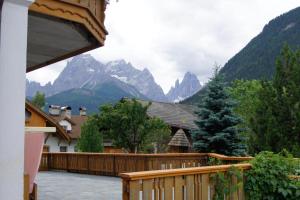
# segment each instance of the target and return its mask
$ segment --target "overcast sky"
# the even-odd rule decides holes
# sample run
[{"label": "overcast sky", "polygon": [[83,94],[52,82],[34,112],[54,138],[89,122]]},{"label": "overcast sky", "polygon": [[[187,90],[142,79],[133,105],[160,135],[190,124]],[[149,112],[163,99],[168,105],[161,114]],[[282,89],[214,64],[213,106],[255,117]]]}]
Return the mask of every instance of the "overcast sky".
[{"label": "overcast sky", "polygon": [[[161,85],[166,93],[173,84],[177,78],[182,79],[185,72],[189,71],[196,74],[201,82],[206,82],[211,75],[213,66],[216,63],[222,66],[254,37],[261,32],[265,24],[277,16],[299,6],[300,6],[300,0],[186,0],[120,0],[117,4],[115,0],[112,0],[106,11],[106,27],[109,33],[105,46],[96,50],[90,52],[98,61],[105,62],[122,58],[131,63],[136,67],[140,69],[147,68],[152,72],[157,83]],[[26,76],[31,80],[35,80],[44,84],[49,81],[54,81],[66,64],[66,60],[30,73]]]}]

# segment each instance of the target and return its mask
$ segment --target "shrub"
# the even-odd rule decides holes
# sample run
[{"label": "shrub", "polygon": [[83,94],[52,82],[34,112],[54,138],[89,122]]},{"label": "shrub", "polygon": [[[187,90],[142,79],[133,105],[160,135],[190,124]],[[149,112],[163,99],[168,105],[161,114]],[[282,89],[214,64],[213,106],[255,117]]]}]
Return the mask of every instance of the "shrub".
[{"label": "shrub", "polygon": [[261,152],[251,161],[252,169],[246,172],[246,176],[245,189],[246,198],[250,200],[285,200],[283,199],[293,200],[300,199],[300,181],[290,179],[289,176],[297,174],[297,171],[299,167],[299,162],[296,160],[289,154],[285,151],[278,154],[275,154],[271,152]]}]

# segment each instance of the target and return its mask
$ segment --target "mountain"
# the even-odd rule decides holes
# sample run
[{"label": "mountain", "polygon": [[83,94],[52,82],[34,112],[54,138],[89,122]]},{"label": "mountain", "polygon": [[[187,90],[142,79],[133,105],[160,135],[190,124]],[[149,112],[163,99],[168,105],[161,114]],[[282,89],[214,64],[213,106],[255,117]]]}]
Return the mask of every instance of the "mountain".
[{"label": "mountain", "polygon": [[[100,84],[111,78],[104,72],[104,65],[96,60],[91,55],[87,54],[83,54],[73,58],[71,61],[69,61],[64,69],[60,74],[53,84],[53,95],[67,90],[77,88],[83,88],[87,83],[92,90],[91,85],[95,85]],[[52,94],[47,94],[47,96],[51,96]]]},{"label": "mountain", "polygon": [[167,100],[161,87],[155,82],[154,78],[147,68],[146,70],[146,67],[143,71],[139,70],[133,67],[131,63],[127,63],[123,60],[116,60],[118,61],[113,61],[106,64],[105,68],[105,72],[111,76],[116,78],[122,81],[135,87],[139,92],[143,94],[150,99],[156,101],[161,101],[163,102],[168,101]]},{"label": "mountain", "polygon": [[[64,69],[52,85],[50,83],[45,86],[41,86],[38,82],[27,82],[27,96],[33,96],[38,91],[44,92],[47,97],[72,89],[84,88],[88,89],[92,89],[97,86],[107,82],[114,82],[122,88],[128,93],[132,94],[138,92],[149,99],[157,101],[167,101],[162,89],[155,81],[148,69],[140,70],[136,69],[129,63],[127,63],[123,60],[114,61],[104,64],[98,61],[88,54],[84,54],[75,57],[70,61],[69,61]],[[131,91],[134,86],[135,91]]]},{"label": "mountain", "polygon": [[275,71],[275,62],[276,58],[280,53],[280,51],[285,43],[294,48],[300,47],[300,6],[270,21],[263,29],[261,33],[254,38],[238,53],[227,62],[221,70],[221,73],[224,74],[227,81],[231,81],[235,79],[271,79]]},{"label": "mountain", "polygon": [[46,94],[47,94],[51,93],[52,87],[52,86],[51,82],[48,83],[44,86],[43,86],[39,83],[34,81],[30,81],[26,79],[26,96],[29,97],[33,97],[36,93],[38,91],[42,92]]},{"label": "mountain", "polygon": [[[291,48],[295,49],[300,47],[300,6],[270,21],[263,29],[261,33],[254,38],[239,52],[228,61],[221,70],[220,73],[225,76],[225,80],[229,83],[236,79],[270,79],[274,76],[276,58],[277,58],[284,44],[288,44]],[[205,91],[205,86],[201,90],[191,97],[186,99],[181,103],[192,104],[200,101]]]},{"label": "mountain", "polygon": [[131,92],[126,92],[129,90],[125,90],[117,81],[108,81],[104,83],[99,85],[98,85],[92,89],[88,88],[74,88],[54,95],[46,98],[47,105],[55,104],[56,105],[67,105],[72,107],[72,113],[76,114],[80,113],[79,112],[78,108],[82,106],[86,107],[89,114],[96,113],[101,105],[109,103],[114,103],[118,101],[124,97],[132,98],[137,97],[141,99],[148,99],[141,94],[133,87],[130,88]]},{"label": "mountain", "polygon": [[171,88],[167,94],[168,95],[166,95],[169,101],[174,102],[179,102],[193,95],[200,90],[201,86],[201,85],[199,81],[195,75],[189,72],[187,72],[184,76],[184,77],[181,83],[180,84],[178,78],[175,83],[175,87],[171,87]]}]

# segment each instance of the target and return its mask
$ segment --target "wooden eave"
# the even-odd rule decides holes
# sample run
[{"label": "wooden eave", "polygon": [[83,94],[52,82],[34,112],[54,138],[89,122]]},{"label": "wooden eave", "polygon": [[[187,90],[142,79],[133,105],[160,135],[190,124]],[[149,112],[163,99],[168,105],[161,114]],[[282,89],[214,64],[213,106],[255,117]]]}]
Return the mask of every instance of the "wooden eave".
[{"label": "wooden eave", "polygon": [[71,139],[70,137],[66,132],[54,119],[38,108],[31,103],[27,100],[26,101],[26,107],[28,107],[32,110],[36,112],[38,115],[42,116],[45,120],[51,124],[51,126],[52,126],[56,127],[57,131],[57,132],[61,138],[62,137],[65,140],[69,142],[71,141]]},{"label": "wooden eave", "polygon": [[29,7],[29,11],[37,13],[48,16],[54,17],[68,21],[77,23],[83,25],[88,31],[96,40],[97,42],[88,46],[78,49],[45,62],[38,64],[34,66],[27,67],[27,72],[29,72],[37,69],[54,63],[77,55],[94,49],[103,46],[108,33],[104,25],[106,2],[105,0],[37,0]]}]

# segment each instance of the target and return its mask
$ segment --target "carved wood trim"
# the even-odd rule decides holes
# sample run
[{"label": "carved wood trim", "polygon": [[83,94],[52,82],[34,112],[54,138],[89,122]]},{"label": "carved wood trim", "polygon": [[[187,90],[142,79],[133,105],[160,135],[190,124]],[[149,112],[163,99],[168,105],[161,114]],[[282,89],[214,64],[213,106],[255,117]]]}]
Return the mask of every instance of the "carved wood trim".
[{"label": "carved wood trim", "polygon": [[[90,9],[90,8],[78,3],[62,0],[38,0],[29,7],[29,10],[43,14],[79,23],[85,26],[92,34],[96,38],[100,44],[100,46],[103,46],[107,34],[108,34],[105,28],[101,19],[97,19],[96,17]],[[103,14],[104,16],[104,12],[102,10]]]}]

